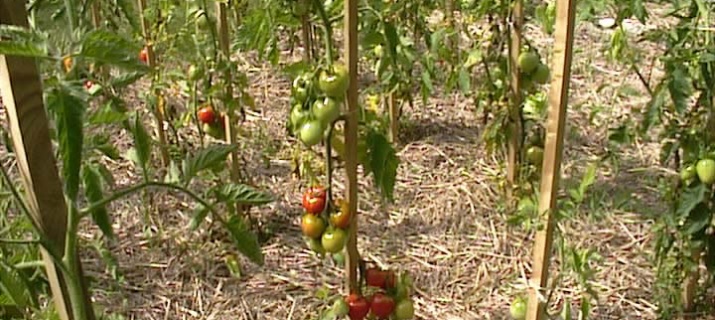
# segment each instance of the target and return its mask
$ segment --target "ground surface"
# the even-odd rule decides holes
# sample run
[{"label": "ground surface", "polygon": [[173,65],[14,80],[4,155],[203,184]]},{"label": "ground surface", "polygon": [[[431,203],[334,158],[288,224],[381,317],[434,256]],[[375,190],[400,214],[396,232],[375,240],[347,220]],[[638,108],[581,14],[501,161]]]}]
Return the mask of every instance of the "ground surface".
[{"label": "ground surface", "polygon": [[[118,283],[111,279],[97,255],[86,253],[85,263],[88,274],[96,278],[94,298],[108,310],[136,319],[312,319],[322,303],[314,294],[324,284],[336,294],[341,287],[342,269],[315,257],[302,242],[299,227],[300,209],[299,198],[303,185],[290,174],[290,152],[294,141],[286,141],[284,123],[288,108],[288,81],[266,65],[251,63],[245,67],[254,84],[251,89],[260,110],[249,113],[245,151],[249,172],[257,184],[274,194],[278,201],[252,212],[273,233],[263,245],[267,263],[261,268],[244,261],[242,278],[231,277],[223,262],[223,255],[232,252],[231,246],[213,231],[188,232],[185,227],[192,215],[188,204],[167,196],[156,196],[158,210],[151,218],[158,227],[145,232],[144,216],[137,198],[112,206],[119,240],[111,247],[119,262],[123,281]],[[480,141],[481,123],[468,100],[457,97],[441,97],[405,110],[403,134],[397,147],[402,162],[398,175],[395,205],[377,206],[371,183],[361,179],[359,248],[365,257],[388,267],[406,269],[414,276],[416,291],[414,295],[418,319],[506,319],[510,300],[524,288],[525,278],[530,272],[532,233],[506,224],[506,216],[499,211],[497,179],[504,174],[498,159],[486,155]],[[655,308],[652,297],[653,273],[648,258],[652,241],[648,216],[662,210],[655,184],[662,171],[657,170],[657,145],[636,144],[634,148],[618,151],[620,165],[617,172],[611,162],[601,164],[597,180],[574,218],[563,226],[564,236],[572,246],[595,249],[602,259],[591,264],[595,271],[593,283],[600,296],[592,319],[655,319]],[[603,50],[612,32],[584,22],[577,28],[568,132],[564,155],[564,184],[567,189],[577,182],[589,162],[606,154],[607,129],[647,102],[647,95],[634,74],[606,62]],[[131,183],[139,179],[129,161],[111,163],[119,186]],[[558,286],[553,299],[559,307],[567,296],[578,306],[578,292],[574,292],[572,280]],[[545,49],[552,44],[537,30],[527,31]],[[117,136],[117,144],[126,147],[131,142],[126,133]],[[87,227],[86,238],[95,232]],[[557,255],[553,269],[560,265]]]}]

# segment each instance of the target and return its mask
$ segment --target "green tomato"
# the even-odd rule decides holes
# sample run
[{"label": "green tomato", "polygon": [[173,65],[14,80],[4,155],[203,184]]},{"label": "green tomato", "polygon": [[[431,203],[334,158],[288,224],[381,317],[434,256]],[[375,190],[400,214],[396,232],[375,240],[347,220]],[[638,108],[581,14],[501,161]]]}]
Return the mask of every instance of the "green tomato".
[{"label": "green tomato", "polygon": [[333,312],[336,316],[341,317],[348,315],[349,311],[349,306],[346,301],[342,298],[337,298],[334,303],[332,309]]},{"label": "green tomato", "polygon": [[307,118],[308,114],[308,112],[304,110],[303,109],[301,104],[295,104],[291,111],[290,117],[290,121],[293,126],[297,128],[299,128]]},{"label": "green tomato", "polygon": [[338,101],[329,97],[324,98],[324,99],[316,101],[313,105],[312,112],[316,119],[320,120],[326,128],[332,124],[340,115],[340,105]]},{"label": "green tomato", "polygon": [[537,83],[538,84],[546,84],[548,81],[550,77],[550,72],[549,68],[545,64],[539,63],[535,70],[533,75],[532,76],[533,81]]},{"label": "green tomato", "polygon": [[200,79],[203,74],[203,70],[201,70],[201,68],[193,64],[189,66],[187,74],[188,74],[188,79],[192,81],[196,81]]},{"label": "green tomato", "polygon": [[292,86],[291,92],[296,101],[300,102],[304,102],[309,98],[310,88],[312,85],[312,80],[310,79],[310,75],[304,74],[294,79]]},{"label": "green tomato", "polygon": [[680,176],[683,181],[689,181],[696,177],[697,172],[694,165],[689,165],[682,169],[681,173],[680,171]]},{"label": "green tomato", "polygon": [[407,298],[402,300],[397,303],[393,312],[394,318],[397,320],[408,320],[414,318],[414,305],[411,299]]},{"label": "green tomato", "polygon": [[309,147],[313,146],[317,144],[322,140],[324,129],[322,122],[318,120],[312,120],[304,123],[300,126],[300,131],[299,135],[300,139],[305,145]]},{"label": "green tomato", "polygon": [[324,70],[320,73],[318,85],[319,89],[328,96],[338,99],[342,99],[346,92],[349,86],[349,77],[347,68],[341,64],[334,64],[330,70]]},{"label": "green tomato", "polygon": [[321,239],[321,243],[326,252],[335,253],[340,252],[344,248],[347,241],[347,232],[339,228],[329,227],[323,234]]},{"label": "green tomato", "polygon": [[526,156],[527,160],[532,164],[537,166],[541,166],[543,159],[544,149],[538,146],[532,146],[527,149]]},{"label": "green tomato", "polygon": [[518,59],[518,63],[519,69],[521,69],[524,73],[529,74],[535,70],[539,64],[539,57],[536,53],[532,51],[527,51],[529,52],[524,52],[519,55]]},{"label": "green tomato", "polygon": [[381,45],[376,45],[373,50],[374,54],[378,57],[382,57],[383,53],[383,46]]},{"label": "green tomato", "polygon": [[707,185],[712,185],[715,181],[715,160],[711,159],[702,159],[697,162],[696,167],[696,172],[700,181]]},{"label": "green tomato", "polygon": [[526,301],[522,298],[521,297],[517,297],[512,303],[510,307],[510,314],[513,319],[518,320],[524,320],[526,317],[526,311],[527,305]]}]

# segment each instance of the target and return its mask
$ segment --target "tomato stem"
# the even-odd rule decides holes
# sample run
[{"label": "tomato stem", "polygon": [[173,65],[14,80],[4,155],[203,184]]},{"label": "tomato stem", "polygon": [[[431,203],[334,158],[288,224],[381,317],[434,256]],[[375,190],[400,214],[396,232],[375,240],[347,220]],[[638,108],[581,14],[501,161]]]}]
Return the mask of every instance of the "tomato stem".
[{"label": "tomato stem", "polygon": [[328,65],[332,66],[334,59],[333,59],[332,36],[332,24],[326,12],[321,0],[313,0],[313,4],[318,12],[321,19],[323,21],[323,25],[325,30],[325,37],[326,55]]},{"label": "tomato stem", "polygon": [[326,146],[327,180],[327,193],[326,204],[324,209],[324,213],[329,210],[329,209],[333,204],[332,188],[333,184],[332,177],[332,168],[333,170],[332,161],[332,149],[331,144],[332,136],[334,129],[335,125],[340,121],[346,121],[347,119],[346,115],[341,115],[330,124],[327,130]]}]

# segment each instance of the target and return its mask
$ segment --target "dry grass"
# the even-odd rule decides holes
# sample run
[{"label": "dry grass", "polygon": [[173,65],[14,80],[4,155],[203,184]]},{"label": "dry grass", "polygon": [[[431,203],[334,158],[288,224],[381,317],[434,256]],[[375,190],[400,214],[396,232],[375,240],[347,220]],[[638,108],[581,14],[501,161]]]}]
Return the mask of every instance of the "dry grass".
[{"label": "dry grass", "polygon": [[[248,115],[244,152],[249,172],[259,186],[272,192],[278,201],[252,212],[272,234],[263,245],[266,261],[262,268],[242,260],[242,278],[232,277],[223,263],[223,256],[234,251],[219,230],[186,231],[191,212],[190,204],[164,195],[154,197],[157,209],[151,216],[153,228],[147,228],[139,197],[113,205],[115,228],[120,239],[110,247],[119,261],[123,282],[112,281],[100,259],[90,250],[84,250],[86,271],[96,279],[94,297],[106,309],[133,319],[313,319],[324,303],[314,296],[319,287],[326,286],[336,294],[341,292],[342,269],[315,257],[302,242],[298,224],[301,213],[298,201],[302,184],[290,174],[289,156],[293,141],[286,141],[283,124],[288,110],[289,82],[267,66],[250,62],[246,69],[255,86],[250,89],[260,109]],[[405,110],[404,130],[398,150],[401,161],[396,189],[396,204],[379,205],[370,181],[361,179],[359,248],[364,257],[386,267],[405,269],[413,275],[416,286],[415,299],[418,319],[507,319],[509,302],[524,288],[525,279],[530,273],[532,233],[506,224],[506,216],[498,210],[500,192],[494,188],[503,175],[500,160],[486,155],[479,141],[480,123],[467,99],[449,97],[431,99],[428,104]],[[652,297],[654,276],[649,261],[651,233],[649,220],[643,215],[662,210],[654,184],[658,174],[655,144],[637,144],[637,148],[620,151],[621,167],[618,173],[606,162],[578,217],[563,224],[563,233],[570,245],[594,249],[603,259],[591,266],[595,269],[593,284],[599,293],[599,303],[593,311],[593,319],[655,319],[656,315]],[[606,43],[610,33],[585,22],[578,27],[567,140],[565,149],[564,184],[567,188],[582,174],[585,163],[605,154],[607,127],[628,116],[648,100],[642,86],[632,73],[605,62],[602,44]],[[555,290],[553,300],[558,308],[567,297],[579,303],[575,283],[568,279]],[[138,180],[129,162],[110,163],[120,186]],[[546,49],[552,43],[537,30],[529,29],[529,37]],[[117,137],[117,144],[125,149],[131,141],[125,132]],[[97,236],[93,227],[86,226],[85,240]],[[633,88],[636,94],[621,94],[625,85]],[[552,267],[556,276],[561,261],[556,257]],[[339,190],[343,182],[342,174],[338,174]],[[642,172],[630,172],[636,168],[647,168]],[[266,167],[263,157],[272,157]]]}]

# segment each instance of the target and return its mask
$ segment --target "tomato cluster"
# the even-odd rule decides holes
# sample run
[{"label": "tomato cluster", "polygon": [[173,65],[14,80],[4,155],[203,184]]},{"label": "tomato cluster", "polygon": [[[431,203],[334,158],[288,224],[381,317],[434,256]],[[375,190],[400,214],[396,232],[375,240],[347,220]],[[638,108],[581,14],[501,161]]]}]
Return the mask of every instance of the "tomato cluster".
[{"label": "tomato cluster", "polygon": [[366,270],[365,277],[367,287],[363,289],[363,294],[352,293],[346,297],[336,300],[333,306],[333,312],[337,317],[347,316],[352,320],[360,320],[365,319],[369,314],[372,318],[379,319],[385,319],[406,320],[414,318],[414,304],[412,300],[409,296],[411,288],[411,281],[406,274],[397,275],[394,271],[373,267]]},{"label": "tomato cluster", "polygon": [[288,124],[290,133],[296,136],[308,147],[318,144],[322,141],[325,131],[341,114],[341,108],[349,83],[347,68],[341,64],[334,64],[328,67],[305,72],[294,79],[291,92],[291,111],[289,115]]},{"label": "tomato cluster", "polygon": [[202,126],[202,130],[209,135],[216,139],[220,139],[224,137],[224,130],[225,114],[217,114],[213,106],[209,105],[205,105],[198,110],[197,115],[198,119]]},{"label": "tomato cluster", "polygon": [[518,65],[521,72],[521,77],[522,89],[527,92],[531,92],[536,88],[535,84],[541,85],[546,84],[550,77],[550,71],[547,65],[542,62],[537,52],[533,50],[527,50],[521,53],[518,58]]},{"label": "tomato cluster", "polygon": [[693,164],[688,165],[683,168],[680,174],[683,181],[688,185],[696,181],[696,179],[706,185],[711,185],[715,184],[715,152],[712,152],[711,154],[698,160]]},{"label": "tomato cluster", "polygon": [[346,231],[350,223],[350,214],[348,210],[347,202],[342,200],[337,200],[336,205],[329,205],[326,189],[318,184],[307,189],[304,193],[302,199],[302,204],[305,212],[302,217],[301,222],[301,229],[303,234],[310,249],[319,254],[330,253],[335,254],[341,252],[345,246],[348,236]]}]

